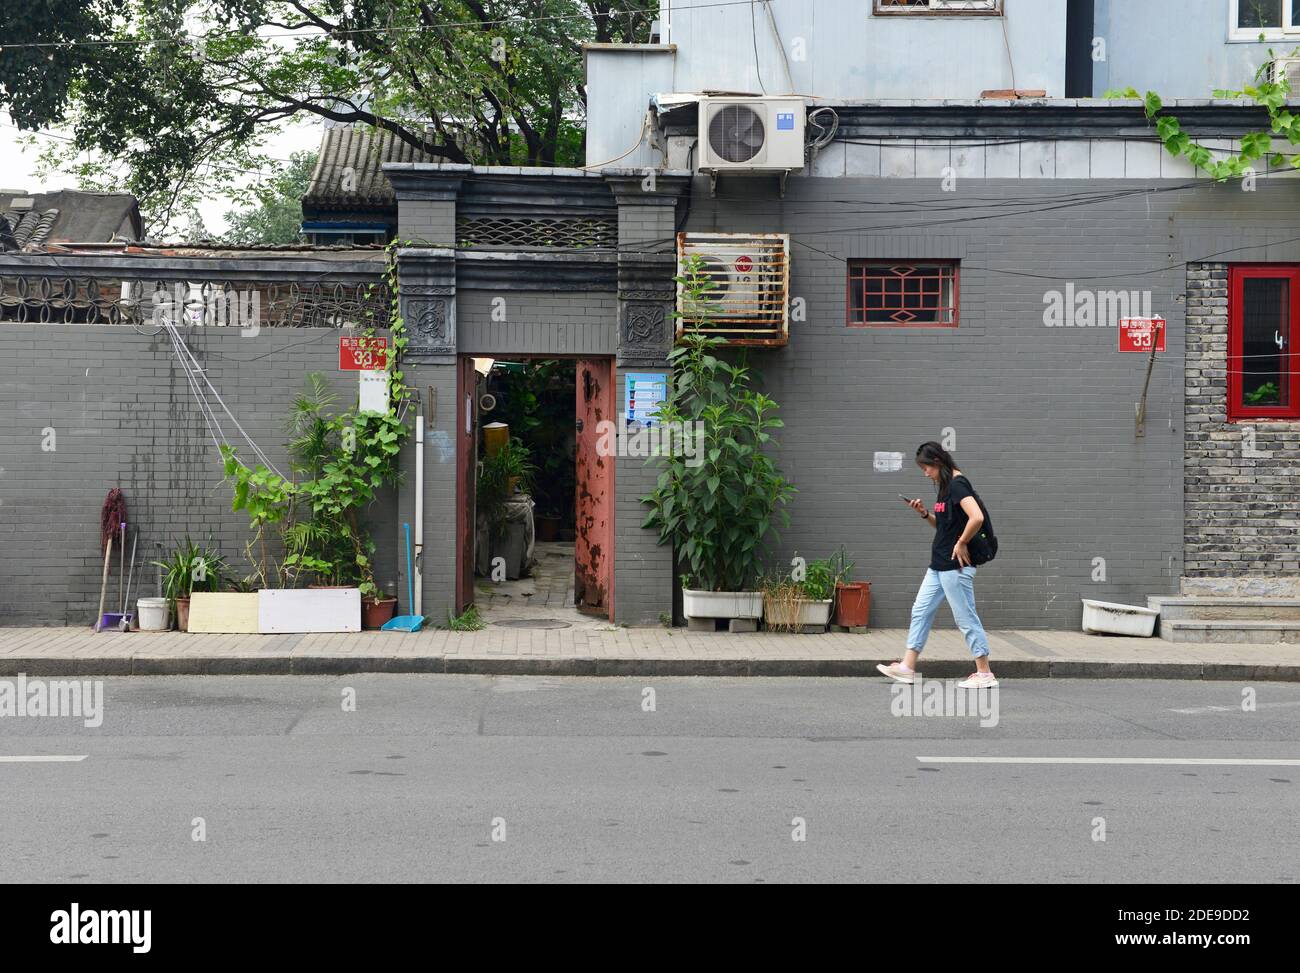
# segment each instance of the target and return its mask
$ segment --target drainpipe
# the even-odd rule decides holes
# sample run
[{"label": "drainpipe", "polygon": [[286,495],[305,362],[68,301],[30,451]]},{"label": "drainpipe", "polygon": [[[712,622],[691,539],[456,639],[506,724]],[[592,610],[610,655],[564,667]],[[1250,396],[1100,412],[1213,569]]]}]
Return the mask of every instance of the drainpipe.
[{"label": "drainpipe", "polygon": [[424,536],[423,521],[424,455],[424,420],[422,405],[416,417],[416,432],[415,441],[416,449],[415,520],[414,566],[413,571],[414,592],[413,599],[413,614],[422,616],[422,556]]}]

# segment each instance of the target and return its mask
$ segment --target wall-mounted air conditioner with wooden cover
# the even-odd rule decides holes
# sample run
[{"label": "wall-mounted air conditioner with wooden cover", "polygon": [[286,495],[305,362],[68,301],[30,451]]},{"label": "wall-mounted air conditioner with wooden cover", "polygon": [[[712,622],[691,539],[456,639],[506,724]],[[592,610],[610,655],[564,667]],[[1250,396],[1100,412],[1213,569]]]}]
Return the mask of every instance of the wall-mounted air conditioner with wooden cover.
[{"label": "wall-mounted air conditioner with wooden cover", "polygon": [[713,284],[700,296],[694,299],[680,281],[677,288],[678,336],[692,330],[723,338],[732,344],[745,345],[779,346],[787,343],[789,334],[790,236],[781,233],[747,234],[686,232],[677,234],[679,276],[684,276],[692,258],[698,258],[700,278]]},{"label": "wall-mounted air conditioner with wooden cover", "polygon": [[1270,81],[1275,84],[1279,83],[1285,78],[1290,82],[1290,94],[1295,95],[1300,94],[1300,57],[1275,57],[1270,64]]}]

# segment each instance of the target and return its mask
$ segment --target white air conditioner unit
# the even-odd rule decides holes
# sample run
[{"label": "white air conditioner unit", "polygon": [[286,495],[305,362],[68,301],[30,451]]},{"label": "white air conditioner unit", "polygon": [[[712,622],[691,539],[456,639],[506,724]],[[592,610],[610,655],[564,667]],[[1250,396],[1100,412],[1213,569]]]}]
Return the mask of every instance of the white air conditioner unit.
[{"label": "white air conditioner unit", "polygon": [[731,344],[777,346],[788,343],[789,327],[790,236],[778,233],[748,234],[686,232],[678,234],[678,277],[686,276],[692,258],[698,258],[700,277],[713,285],[695,299],[679,280],[677,289],[678,337],[687,331],[697,331],[725,339]]},{"label": "white air conditioner unit", "polygon": [[1277,57],[1270,63],[1270,81],[1275,84],[1280,83],[1284,77],[1289,81],[1291,94],[1300,96],[1300,57]]},{"label": "white air conditioner unit", "polygon": [[806,112],[803,99],[795,97],[705,97],[699,100],[699,171],[715,175],[722,173],[786,173],[804,168]]}]

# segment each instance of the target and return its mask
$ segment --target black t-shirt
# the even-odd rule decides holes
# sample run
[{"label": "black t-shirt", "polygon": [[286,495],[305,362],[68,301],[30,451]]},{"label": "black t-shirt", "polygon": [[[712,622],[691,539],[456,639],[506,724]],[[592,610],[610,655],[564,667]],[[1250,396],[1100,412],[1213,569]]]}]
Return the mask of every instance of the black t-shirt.
[{"label": "black t-shirt", "polygon": [[947,497],[934,503],[933,509],[936,522],[936,530],[932,548],[931,569],[938,571],[958,570],[960,566],[951,556],[955,545],[968,524],[970,518],[961,506],[962,499],[974,496],[974,491],[968,479],[962,474],[951,479]]}]

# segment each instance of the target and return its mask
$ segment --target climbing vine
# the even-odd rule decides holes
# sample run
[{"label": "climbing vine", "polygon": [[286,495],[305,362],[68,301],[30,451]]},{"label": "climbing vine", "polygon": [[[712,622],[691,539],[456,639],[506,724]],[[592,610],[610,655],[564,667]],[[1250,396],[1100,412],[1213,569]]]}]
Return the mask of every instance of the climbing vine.
[{"label": "climbing vine", "polygon": [[1300,118],[1287,108],[1290,83],[1283,77],[1276,81],[1271,79],[1271,68],[1278,55],[1270,49],[1269,58],[1256,72],[1253,83],[1238,90],[1218,89],[1213,92],[1215,98],[1230,99],[1248,98],[1267,110],[1270,118],[1270,131],[1251,132],[1241,137],[1241,151],[1225,159],[1216,159],[1210,149],[1200,144],[1183,130],[1179,120],[1165,110],[1163,101],[1157,92],[1149,91],[1142,95],[1133,87],[1107,90],[1102,97],[1138,99],[1142,101],[1147,122],[1154,126],[1165,149],[1174,157],[1183,157],[1221,183],[1251,175],[1258,161],[1267,157],[1270,167],[1300,169],[1300,152],[1290,153],[1273,151],[1274,138],[1285,138],[1292,146],[1300,146]]},{"label": "climbing vine", "polygon": [[[281,587],[294,582],[305,570],[334,582],[355,580],[365,597],[379,598],[372,560],[375,544],[359,521],[359,511],[374,501],[377,490],[396,483],[400,477],[399,458],[401,446],[410,433],[401,416],[403,406],[415,393],[405,384],[401,361],[409,340],[400,308],[396,252],[398,241],[388,247],[382,281],[369,285],[367,296],[373,298],[377,289],[386,287],[389,298],[387,327],[392,334],[392,353],[386,356],[389,409],[383,413],[356,410],[331,416],[312,410],[316,438],[310,442],[312,459],[304,469],[311,474],[301,481],[286,478],[260,464],[250,469],[228,444],[221,448],[225,473],[235,488],[232,509],[246,511],[259,548],[256,557],[249,546],[255,569],[253,580],[268,586],[273,573],[265,542],[267,528],[278,529],[287,554],[273,571]],[[375,338],[375,313],[370,309],[360,335]],[[306,521],[298,516],[298,510],[311,512]]]}]

